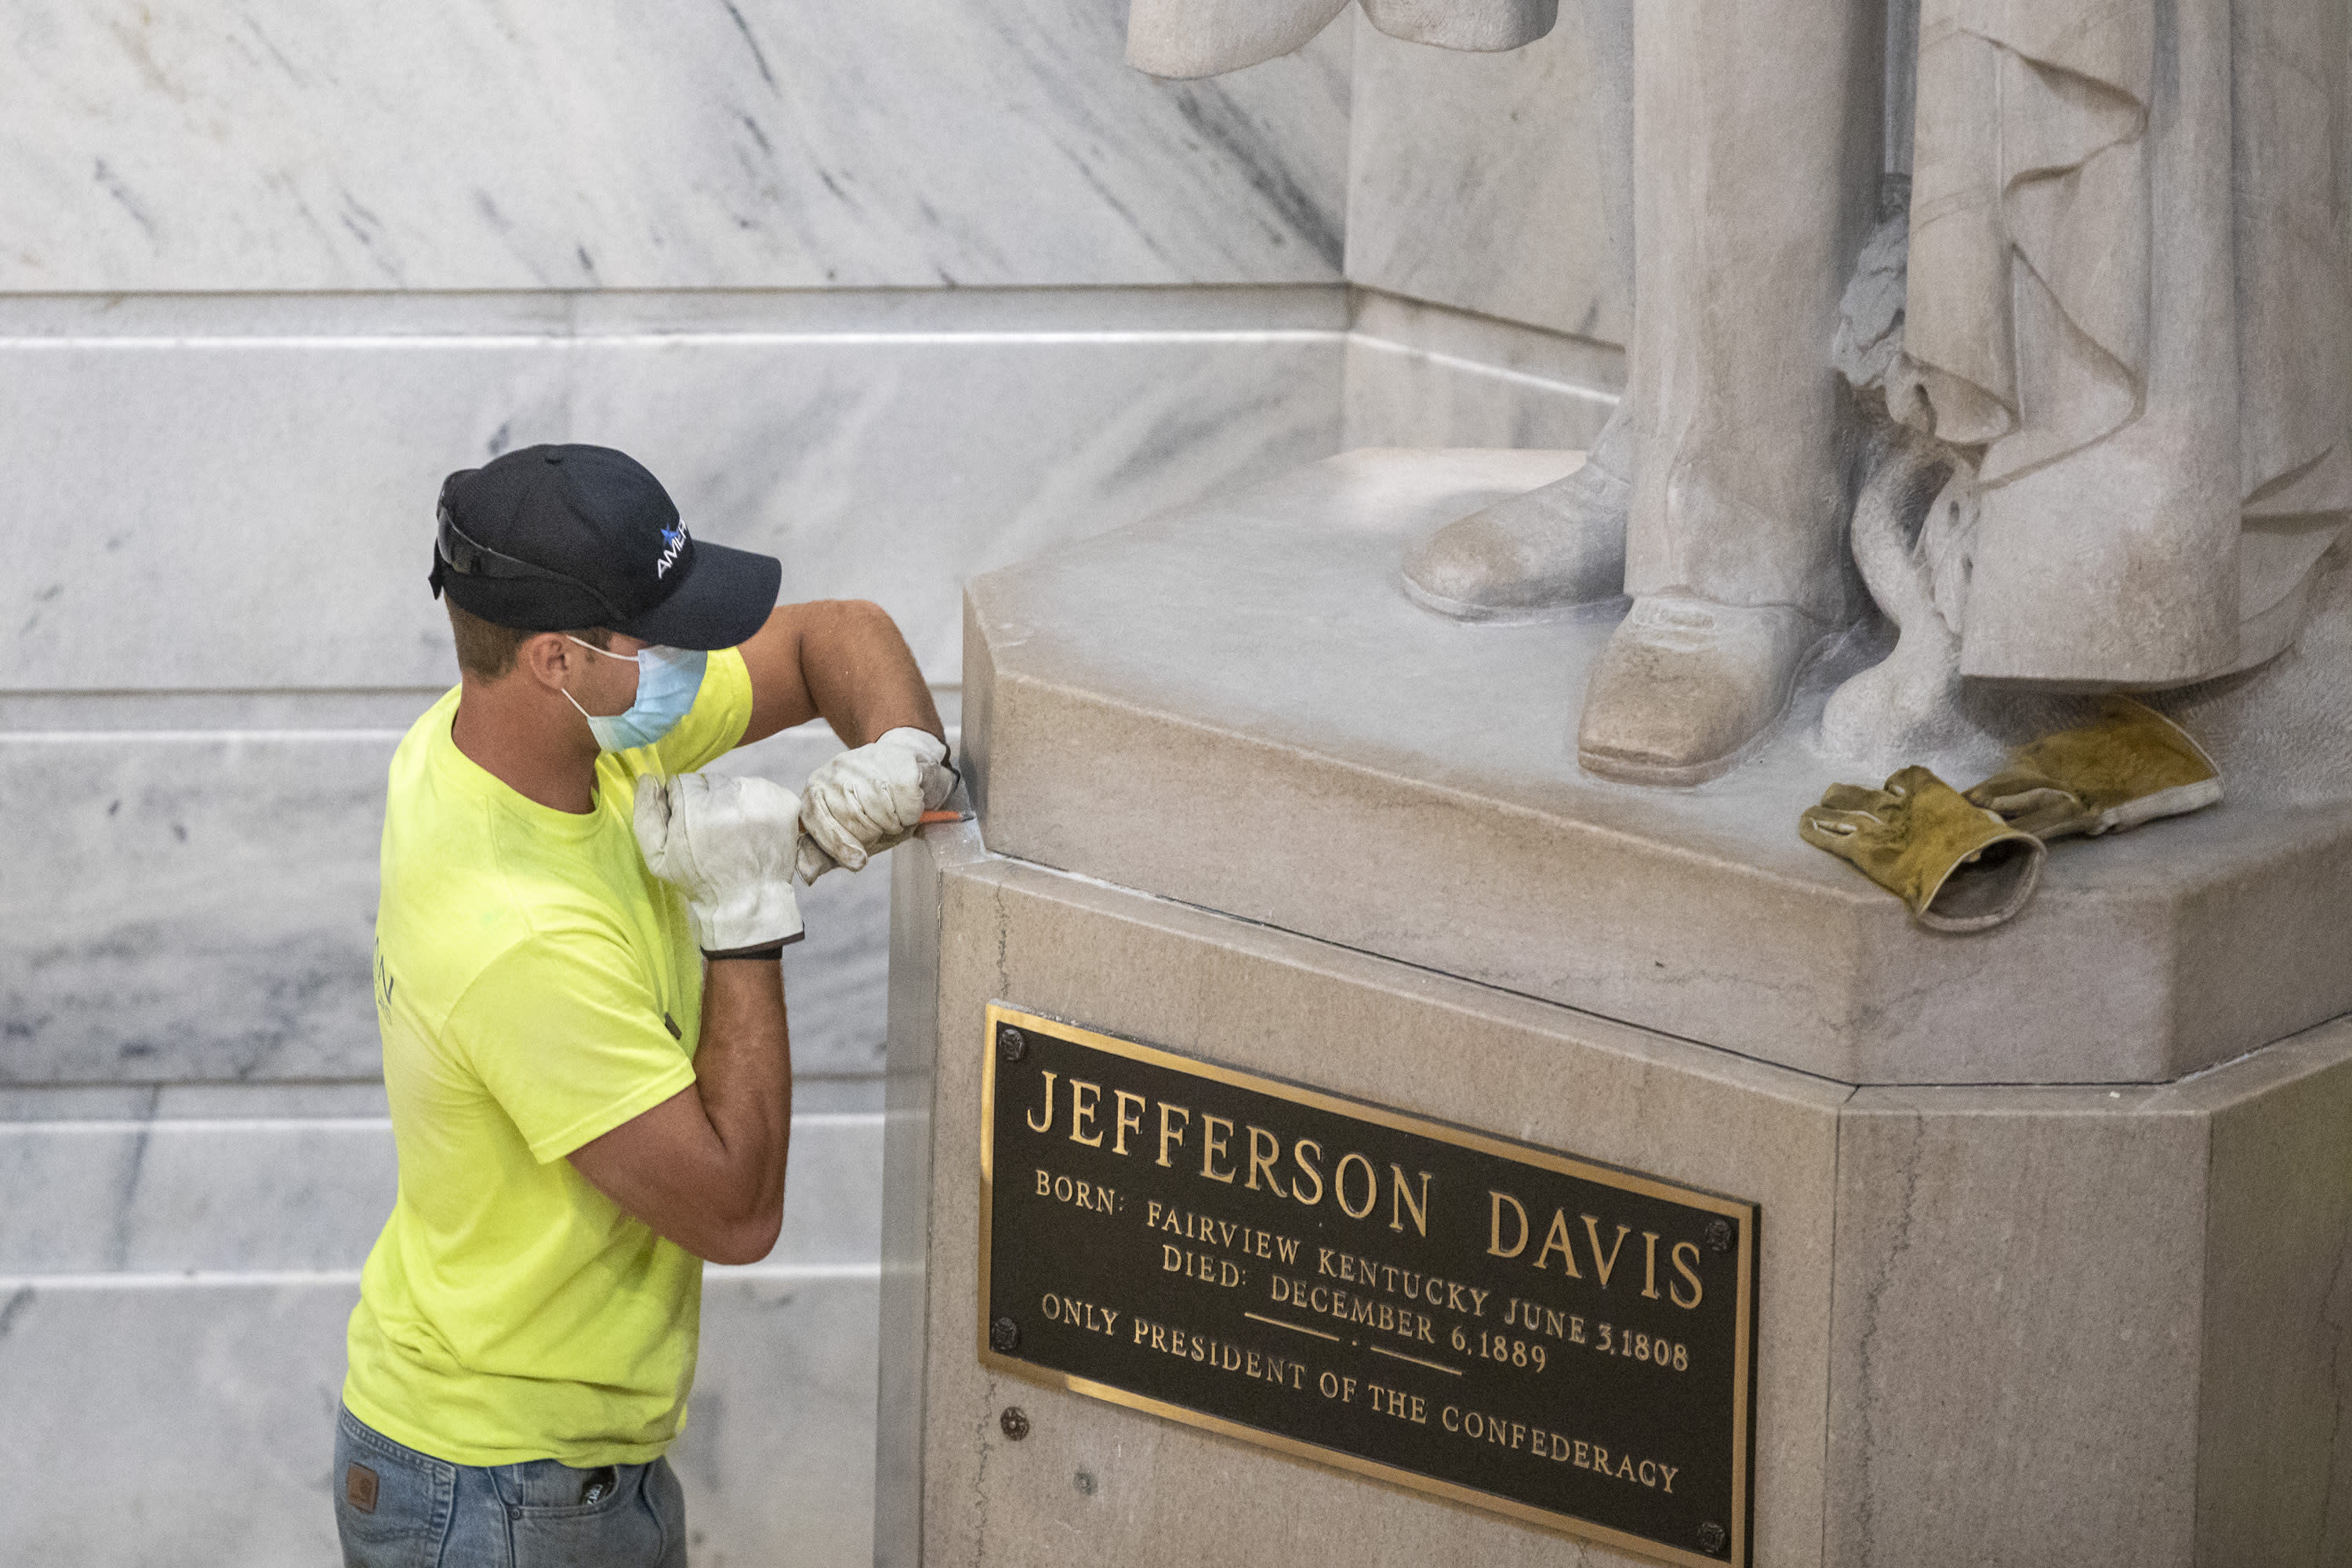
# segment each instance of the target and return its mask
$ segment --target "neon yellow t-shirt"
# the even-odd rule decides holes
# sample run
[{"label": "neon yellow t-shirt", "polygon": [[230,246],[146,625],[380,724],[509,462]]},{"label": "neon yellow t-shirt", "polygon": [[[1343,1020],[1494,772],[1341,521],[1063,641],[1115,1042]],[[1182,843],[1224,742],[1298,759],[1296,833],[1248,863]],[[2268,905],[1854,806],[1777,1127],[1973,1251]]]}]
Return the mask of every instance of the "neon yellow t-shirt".
[{"label": "neon yellow t-shirt", "polygon": [[551,1458],[580,1468],[649,1461],[681,1431],[698,1348],[702,1262],[623,1212],[572,1168],[566,1154],[691,1085],[701,1002],[701,963],[680,895],[646,870],[632,831],[634,780],[640,772],[690,772],[734,746],[749,723],[751,686],[740,652],[712,653],[692,710],[657,745],[599,757],[594,811],[572,815],[530,802],[463,755],[450,736],[459,692],[447,693],[407,732],[391,765],[382,852],[375,986],[400,1179],[394,1209],[363,1268],[361,1302],[350,1321],[344,1402],[362,1421],[400,1442],[453,1463],[481,1467]]}]

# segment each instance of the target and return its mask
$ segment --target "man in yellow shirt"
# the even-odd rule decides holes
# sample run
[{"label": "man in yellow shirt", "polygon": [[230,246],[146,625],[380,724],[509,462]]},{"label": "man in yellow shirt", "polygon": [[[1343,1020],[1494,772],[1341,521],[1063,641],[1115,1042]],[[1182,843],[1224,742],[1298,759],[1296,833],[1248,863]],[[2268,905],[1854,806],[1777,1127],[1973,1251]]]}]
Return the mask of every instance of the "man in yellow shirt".
[{"label": "man in yellow shirt", "polygon": [[[447,600],[463,680],[413,726],[392,762],[383,846],[374,981],[400,1173],[396,1205],[364,1268],[335,1448],[336,1512],[347,1565],[455,1568],[684,1568],[684,1501],[662,1454],[682,1427],[694,1372],[703,1261],[752,1262],[771,1250],[780,1229],[792,1091],[780,949],[801,934],[791,878],[850,866],[902,837],[951,786],[941,728],[920,673],[889,617],[867,603],[777,605],[778,562],[691,539],[655,477],[615,450],[566,445],[518,450],[444,482],[432,584]],[[803,799],[760,779],[703,777],[695,771],[729,750],[821,715],[852,750],[813,774]]]}]

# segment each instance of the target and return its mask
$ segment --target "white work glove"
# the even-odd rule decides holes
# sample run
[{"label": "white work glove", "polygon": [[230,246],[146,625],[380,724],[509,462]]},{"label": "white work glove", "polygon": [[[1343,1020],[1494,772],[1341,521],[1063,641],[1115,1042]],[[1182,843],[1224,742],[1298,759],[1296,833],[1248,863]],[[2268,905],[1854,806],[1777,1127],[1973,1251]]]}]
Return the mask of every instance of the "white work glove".
[{"label": "white work glove", "polygon": [[949,751],[943,742],[922,730],[898,727],[870,743],[841,753],[813,771],[805,784],[800,819],[804,836],[798,856],[798,871],[805,883],[839,866],[854,872],[863,868],[869,858],[904,840],[919,824],[924,811],[939,807],[954,787],[955,776],[945,764]]},{"label": "white work glove", "polygon": [[695,940],[708,956],[794,942],[803,932],[791,882],[798,837],[799,797],[782,786],[761,778],[685,773],[665,782],[651,773],[637,776],[634,815],[635,833],[647,868],[685,893]]}]

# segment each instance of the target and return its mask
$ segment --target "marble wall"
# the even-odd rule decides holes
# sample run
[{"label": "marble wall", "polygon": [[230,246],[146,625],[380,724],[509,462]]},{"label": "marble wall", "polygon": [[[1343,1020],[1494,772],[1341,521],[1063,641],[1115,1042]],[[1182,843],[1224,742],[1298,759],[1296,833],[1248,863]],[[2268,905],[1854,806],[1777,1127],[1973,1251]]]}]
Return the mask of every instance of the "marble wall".
[{"label": "marble wall", "polygon": [[[398,730],[320,728],[0,732],[0,815],[44,828],[26,837],[0,889],[0,930],[8,932],[8,965],[0,972],[0,1086],[252,1084],[373,1079],[378,1069],[374,1009],[367,985],[384,776]],[[790,954],[787,973],[797,1068],[809,1079],[863,1079],[880,1070],[879,1007],[888,901],[882,876],[835,874],[801,895],[809,939]],[[839,744],[820,726],[805,727],[735,753],[720,768],[764,773],[794,787]]]},{"label": "marble wall", "polygon": [[1631,334],[1633,271],[1632,220],[1632,0],[1586,0],[1561,8],[1552,33],[1524,48],[1502,54],[1456,53],[1403,43],[1366,26],[1357,29],[1346,241],[1347,276],[1363,286],[1593,342],[1622,346]]},{"label": "marble wall", "polygon": [[[326,1494],[344,1325],[357,1297],[358,1269],[393,1198],[395,1166],[380,1088],[354,1085],[274,1090],[165,1090],[106,1108],[89,1091],[0,1091],[0,1190],[9,1200],[0,1261],[0,1441],[20,1458],[8,1508],[0,1510],[0,1562],[84,1564],[122,1563],[319,1563],[337,1552]],[[777,1540],[793,1539],[808,1563],[851,1563],[869,1560],[881,1115],[816,1110],[798,1114],[784,1236],[764,1264],[708,1270],[698,1387],[673,1459],[688,1489],[698,1565],[771,1563]]]},{"label": "marble wall", "polygon": [[1617,346],[1449,309],[1399,296],[1360,290],[1346,346],[1342,447],[1476,447],[1588,448],[1612,410],[1624,379],[1624,352]]},{"label": "marble wall", "polygon": [[1596,436],[1623,384],[1633,286],[1631,164],[1631,0],[1595,0],[1562,7],[1552,33],[1520,50],[1499,54],[1458,53],[1404,43],[1364,25],[1356,28],[1345,256],[1357,309],[1347,352],[1344,445],[1587,447]]},{"label": "marble wall", "polygon": [[[1625,0],[1608,0],[1522,55],[1474,61],[1395,45],[1346,16],[1300,54],[1208,82],[1161,83],[1124,66],[1118,0],[921,0],[881,8],[746,0],[685,11],[415,0],[367,9],[32,0],[11,7],[0,64],[0,1443],[39,1458],[0,1513],[0,1561],[144,1563],[161,1551],[269,1568],[329,1553],[324,1464],[345,1317],[394,1177],[365,977],[384,763],[402,730],[455,674],[439,611],[424,591],[431,495],[444,471],[535,440],[621,445],[662,473],[698,532],[782,555],[788,596],[871,596],[898,617],[952,721],[961,674],[960,587],[970,575],[1357,444],[1583,445],[1621,384],[1625,299],[1609,102]],[[801,1105],[785,1238],[764,1265],[713,1273],[693,1424],[678,1452],[702,1565],[868,1559],[887,875],[828,878],[803,898],[811,936],[788,968]],[[835,743],[814,726],[729,763],[795,784]]]},{"label": "marble wall", "polygon": [[414,0],[362,8],[251,0],[228,9],[180,0],[19,0],[1,54],[0,205],[13,214],[0,289],[67,292],[1160,285],[1329,280],[1339,266],[1349,61],[1344,34],[1287,60],[1213,82],[1163,84],[1123,66],[1124,7],[1099,0],[906,0],[884,7],[750,0],[688,7]]},{"label": "marble wall", "polygon": [[16,558],[0,588],[10,686],[50,691],[351,689],[435,686],[455,679],[446,621],[425,590],[432,498],[444,473],[534,441],[585,440],[625,447],[663,477],[698,534],[782,556],[787,596],[874,596],[900,617],[935,680],[955,682],[959,583],[972,573],[1329,450],[1337,441],[1345,310],[1328,291],[1248,289],[1177,303],[1140,290],[1106,291],[1089,328],[997,296],[965,312],[951,295],[918,314],[884,297],[746,301],[725,324],[681,323],[650,304],[633,321],[549,324],[493,301],[410,325],[316,306],[300,333],[259,320],[203,321],[163,337],[150,321],[44,311],[43,331],[0,337],[0,426],[10,446]]}]

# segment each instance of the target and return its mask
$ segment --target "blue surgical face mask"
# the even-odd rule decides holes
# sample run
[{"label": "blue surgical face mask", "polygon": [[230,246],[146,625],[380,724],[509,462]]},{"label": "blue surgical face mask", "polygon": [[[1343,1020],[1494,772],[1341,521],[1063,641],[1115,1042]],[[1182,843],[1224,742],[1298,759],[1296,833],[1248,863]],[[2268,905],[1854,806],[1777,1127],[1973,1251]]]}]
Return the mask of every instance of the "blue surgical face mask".
[{"label": "blue surgical face mask", "polygon": [[563,693],[587,721],[601,751],[614,752],[653,744],[669,732],[691,708],[701,684],[707,659],[705,651],[649,647],[635,656],[617,655],[572,637],[579,646],[607,658],[635,661],[639,670],[635,699],[627,710],[614,716],[589,715],[567,691]]}]

